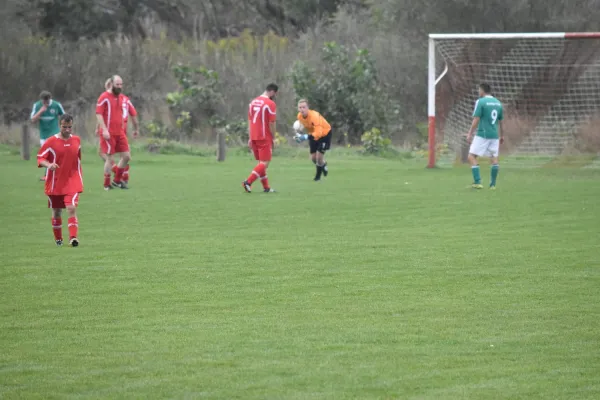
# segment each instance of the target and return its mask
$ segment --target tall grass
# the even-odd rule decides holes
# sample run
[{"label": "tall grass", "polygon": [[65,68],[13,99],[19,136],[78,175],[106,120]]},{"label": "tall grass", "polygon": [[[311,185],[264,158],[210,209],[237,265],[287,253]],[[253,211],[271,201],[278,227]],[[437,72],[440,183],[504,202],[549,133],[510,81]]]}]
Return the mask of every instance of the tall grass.
[{"label": "tall grass", "polygon": [[[103,90],[103,82],[114,73],[124,78],[124,90],[142,113],[142,119],[157,119],[172,125],[165,103],[166,93],[177,89],[171,68],[178,63],[207,67],[219,72],[222,94],[227,101],[224,109],[225,117],[233,119],[245,115],[248,101],[261,92],[268,82],[277,82],[280,86],[278,101],[279,126],[289,126],[295,118],[296,110],[294,95],[288,74],[294,61],[301,60],[313,65],[322,62],[321,51],[323,42],[334,40],[353,49],[368,48],[374,57],[382,76],[394,98],[405,104],[406,116],[412,115],[417,123],[424,104],[423,91],[413,71],[421,68],[411,55],[409,44],[402,41],[401,37],[386,35],[378,31],[367,15],[357,15],[343,10],[326,26],[317,24],[311,31],[293,40],[270,33],[257,36],[247,29],[238,36],[215,40],[191,37],[179,42],[169,39],[165,31],[145,40],[82,40],[76,43],[66,43],[50,39],[19,35],[1,37],[0,72],[4,79],[2,107],[6,119],[20,121],[28,116],[32,104],[38,97],[41,90],[48,90],[80,119],[93,119],[94,102]],[[415,125],[411,122],[408,126],[396,124],[403,135]]]}]

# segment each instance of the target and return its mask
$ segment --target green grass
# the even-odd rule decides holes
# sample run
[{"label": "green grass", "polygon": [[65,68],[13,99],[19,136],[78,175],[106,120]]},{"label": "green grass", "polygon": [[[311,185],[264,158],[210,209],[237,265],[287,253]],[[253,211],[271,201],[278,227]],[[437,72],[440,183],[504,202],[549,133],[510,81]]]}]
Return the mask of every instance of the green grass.
[{"label": "green grass", "polygon": [[[130,191],[103,192],[101,164],[93,149],[85,151],[84,173],[85,189],[79,205],[80,248],[54,247],[48,211],[35,161],[22,161],[8,148],[0,148],[2,224],[0,241],[0,398],[113,399],[151,398],[264,399],[600,399],[600,175],[597,170],[574,168],[501,169],[497,191],[471,191],[469,168],[425,169],[423,162],[330,154],[331,175],[318,185],[311,180],[314,170],[303,151],[298,157],[275,157],[268,175],[277,194],[243,193],[240,183],[254,164],[251,158],[232,151],[224,164],[210,157],[134,154]],[[487,165],[481,168],[486,183],[489,175]]]}]

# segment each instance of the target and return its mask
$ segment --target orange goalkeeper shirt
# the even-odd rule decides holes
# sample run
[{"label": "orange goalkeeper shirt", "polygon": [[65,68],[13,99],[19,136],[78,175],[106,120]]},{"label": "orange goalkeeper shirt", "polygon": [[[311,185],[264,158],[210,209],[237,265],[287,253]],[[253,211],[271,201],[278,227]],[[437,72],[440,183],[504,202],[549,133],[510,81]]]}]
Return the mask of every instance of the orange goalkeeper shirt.
[{"label": "orange goalkeeper shirt", "polygon": [[314,110],[309,110],[306,118],[300,113],[298,113],[297,118],[301,123],[304,127],[306,132],[312,136],[314,140],[318,140],[326,136],[330,132],[331,128],[330,124],[327,121],[320,113]]}]

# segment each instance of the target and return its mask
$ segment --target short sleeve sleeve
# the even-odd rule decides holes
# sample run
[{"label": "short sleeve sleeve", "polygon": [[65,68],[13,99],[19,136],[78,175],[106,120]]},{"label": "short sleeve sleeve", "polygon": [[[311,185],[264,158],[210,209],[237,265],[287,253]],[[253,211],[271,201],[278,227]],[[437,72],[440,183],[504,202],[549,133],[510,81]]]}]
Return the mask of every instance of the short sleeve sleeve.
[{"label": "short sleeve sleeve", "polygon": [[130,116],[136,117],[137,115],[137,111],[130,100],[127,101],[128,112]]},{"label": "short sleeve sleeve", "polygon": [[65,113],[64,109],[61,103],[57,102],[56,105],[57,103],[57,115],[64,115]]},{"label": "short sleeve sleeve", "polygon": [[38,106],[39,102],[35,102],[37,103],[34,103],[32,107],[32,111],[30,117],[31,118],[35,117],[34,116],[38,111]]},{"label": "short sleeve sleeve", "polygon": [[105,111],[107,106],[108,101],[104,96],[100,96],[97,102],[96,109],[96,114],[104,114]]},{"label": "short sleeve sleeve", "polygon": [[474,110],[473,113],[473,117],[482,117],[482,105],[480,101],[481,100],[477,100],[475,104]]},{"label": "short sleeve sleeve", "polygon": [[54,162],[54,159],[53,154],[50,147],[51,143],[51,140],[46,140],[38,152],[37,156],[37,160],[38,168],[41,167],[41,162],[43,161]]},{"label": "short sleeve sleeve", "polygon": [[268,106],[267,110],[269,115],[269,121],[272,122],[276,120],[276,103],[272,102],[268,105]]}]

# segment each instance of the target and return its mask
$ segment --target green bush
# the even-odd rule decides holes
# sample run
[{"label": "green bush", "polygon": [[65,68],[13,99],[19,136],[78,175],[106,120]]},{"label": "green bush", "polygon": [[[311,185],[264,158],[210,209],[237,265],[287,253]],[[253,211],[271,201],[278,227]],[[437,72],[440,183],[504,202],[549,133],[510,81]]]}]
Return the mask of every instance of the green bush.
[{"label": "green bush", "polygon": [[220,88],[219,76],[217,72],[203,67],[194,68],[183,64],[179,64],[172,68],[180,90],[168,94],[166,100],[177,130],[181,139],[190,138],[195,130],[209,127],[216,128],[224,125],[224,121],[221,116],[224,100]]},{"label": "green bush", "polygon": [[228,145],[239,146],[246,146],[249,139],[249,132],[248,121],[244,119],[239,119],[234,121],[227,123],[223,128],[226,134],[226,142]]},{"label": "green bush", "polygon": [[378,80],[378,72],[374,62],[367,50],[363,49],[358,50],[353,57],[347,48],[334,42],[326,42],[322,50],[322,61],[315,68],[303,62],[297,62],[293,65],[290,76],[297,100],[301,98],[307,98],[313,108],[319,111],[330,123],[336,132],[348,132],[348,139],[350,143],[355,144],[360,143],[362,133],[375,128],[388,134],[389,125],[388,116],[392,116],[397,120],[399,113],[399,109],[387,94],[384,85]]},{"label": "green bush", "polygon": [[379,129],[374,128],[364,133],[361,137],[361,141],[363,145],[364,149],[364,153],[369,154],[376,155],[380,155],[385,152],[389,151],[391,144],[391,140],[383,135]]}]

